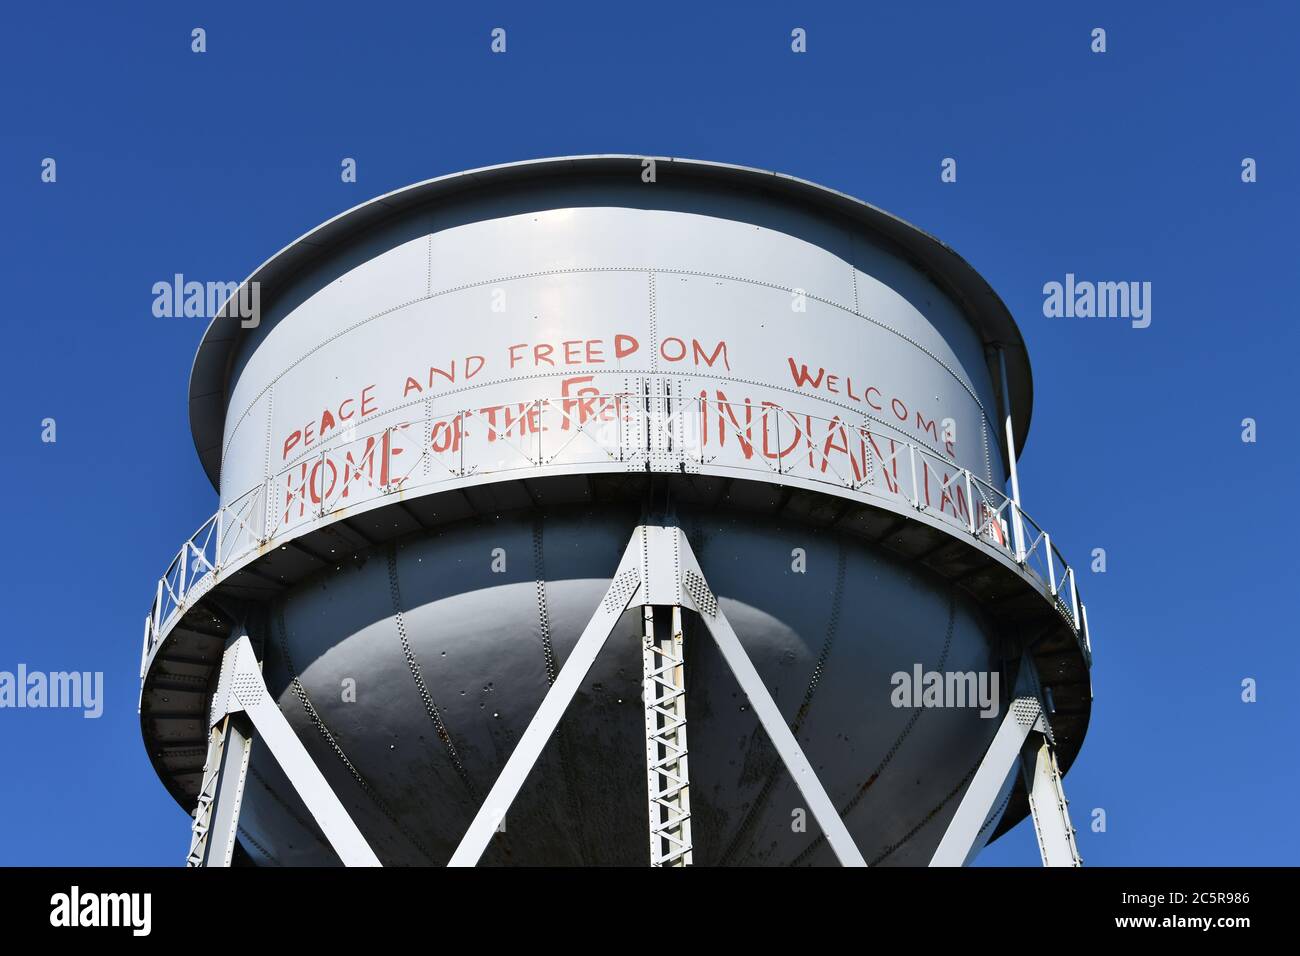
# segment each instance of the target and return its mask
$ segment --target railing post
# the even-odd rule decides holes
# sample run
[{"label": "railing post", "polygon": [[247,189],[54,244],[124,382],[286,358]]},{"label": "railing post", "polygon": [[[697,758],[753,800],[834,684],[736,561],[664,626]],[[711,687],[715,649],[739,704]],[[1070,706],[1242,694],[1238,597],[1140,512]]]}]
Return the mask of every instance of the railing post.
[{"label": "railing post", "polygon": [[874,471],[875,471],[872,458],[872,447],[870,439],[871,435],[869,428],[865,422],[858,426],[859,437],[862,442],[863,451],[864,473],[863,481],[858,484],[856,488],[867,487],[874,487],[875,482]]},{"label": "railing post", "polygon": [[189,553],[192,543],[190,540],[186,540],[181,550],[179,567],[177,605],[184,603],[187,592],[188,561]]},{"label": "railing post", "polygon": [[323,518],[326,513],[326,467],[328,460],[328,451],[323,449],[321,453],[320,462],[320,505],[319,516]]},{"label": "railing post", "polygon": [[913,494],[913,506],[920,509],[916,462],[915,447],[908,442],[910,469],[911,467],[911,478]]},{"label": "railing post", "polygon": [[[777,470],[778,475],[784,474],[782,457],[783,447],[781,443],[781,435],[780,426],[783,409],[776,408],[776,426],[775,430],[776,436],[776,448],[777,454],[776,458]],[[769,405],[769,409],[775,407]]]},{"label": "railing post", "polygon": [[[620,396],[615,392],[614,399],[613,408],[615,415],[616,429],[615,429],[618,446],[618,455],[617,460],[621,462],[624,460],[624,439],[623,402]],[[602,436],[607,433],[599,432]]]},{"label": "railing post", "polygon": [[1072,609],[1074,620],[1073,622],[1077,630],[1081,627],[1080,622],[1080,613],[1077,593],[1075,569],[1072,566],[1069,570],[1070,592]]},{"label": "railing post", "polygon": [[1087,619],[1086,605],[1080,605],[1081,615],[1081,626],[1086,648],[1090,658],[1091,654],[1090,636]]},{"label": "railing post", "polygon": [[219,507],[216,517],[216,542],[212,572],[215,580],[218,570],[222,565],[222,553],[224,538],[224,515],[225,509],[219,503]]},{"label": "railing post", "polygon": [[1004,349],[999,345],[997,349],[1002,397],[1002,412],[1004,419],[1004,429],[1009,475],[1012,488],[1012,498],[1018,507],[1020,503],[1020,492],[1014,442],[1014,433],[1012,411],[1010,402],[1009,383],[1006,366]]},{"label": "railing post", "polygon": [[971,474],[968,469],[963,469],[965,480],[967,495],[967,504],[970,523],[970,530],[973,535],[977,534],[977,524],[975,516],[975,505],[972,486]]},{"label": "railing post", "polygon": [[1019,506],[1012,498],[1010,502],[1012,521],[1012,528],[1016,560],[1018,564],[1024,565],[1026,558],[1023,529]]},{"label": "railing post", "polygon": [[160,632],[161,618],[161,610],[163,601],[164,583],[163,579],[159,579],[157,589],[156,599],[154,607],[154,634],[156,635]]},{"label": "railing post", "polygon": [[536,419],[537,431],[537,456],[536,467],[541,467],[544,459],[542,444],[543,424],[542,418],[543,412],[543,407],[542,400],[538,399],[536,402],[537,415]]},{"label": "railing post", "polygon": [[152,646],[151,616],[147,615],[144,622],[144,637],[142,653],[140,677],[144,678],[148,656]]},{"label": "railing post", "polygon": [[1058,593],[1057,588],[1053,556],[1053,551],[1049,534],[1045,530],[1042,535],[1044,541],[1049,578],[1050,592],[1054,598]]},{"label": "railing post", "polygon": [[264,543],[269,539],[271,531],[271,523],[272,495],[274,487],[274,481],[273,477],[268,475],[264,482],[263,501],[263,529],[260,543]]}]

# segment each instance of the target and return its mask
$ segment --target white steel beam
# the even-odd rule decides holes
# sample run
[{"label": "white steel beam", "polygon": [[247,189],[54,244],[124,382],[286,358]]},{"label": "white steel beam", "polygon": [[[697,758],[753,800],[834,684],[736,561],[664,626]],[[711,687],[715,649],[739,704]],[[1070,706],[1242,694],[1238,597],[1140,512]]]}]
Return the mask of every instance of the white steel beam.
[{"label": "white steel beam", "polygon": [[251,734],[228,715],[211,728],[202,784],[194,814],[190,846],[186,861],[186,867],[229,867],[236,842],[238,820],[251,749]]},{"label": "white steel beam", "polygon": [[604,596],[508,760],[448,863],[449,867],[467,867],[476,865],[589,670],[623,613],[642,590],[639,571],[640,539],[634,535]]},{"label": "white steel beam", "polygon": [[1043,727],[1041,708],[1037,699],[1032,697],[1021,697],[1013,701],[946,830],[929,864],[933,867],[966,865],[981,849],[987,836],[986,825],[1014,781],[1014,773],[1025,742],[1032,730]]},{"label": "white steel beam", "polygon": [[678,528],[671,528],[675,535],[674,552],[678,556],[683,605],[699,613],[799,790],[841,865],[866,867],[866,863],[840,816],[775,703],[708,585],[686,537]]},{"label": "white steel beam", "polygon": [[1002,411],[1004,418],[1004,429],[1013,500],[1018,509],[1021,505],[1013,425],[1013,416],[1004,348],[998,345],[997,350],[1003,404]]},{"label": "white steel beam", "polygon": [[1083,865],[1078,850],[1054,750],[1049,739],[1044,738],[1022,757],[1031,811],[1044,867],[1079,867]]},{"label": "white steel beam", "polygon": [[866,863],[811,765],[802,751],[725,615],[719,607],[713,615],[700,614],[774,746],[821,828],[828,843],[841,865],[866,867]]},{"label": "white steel beam", "polygon": [[1002,397],[1005,437],[1012,495],[1012,503],[1010,509],[1014,551],[1017,562],[1025,561],[1024,537],[1021,512],[1021,503],[1015,447],[1012,410],[1004,348],[999,345],[996,350],[998,359]]},{"label": "white steel beam", "polygon": [[251,755],[253,736],[245,722],[233,715],[226,718],[226,727],[220,776],[211,819],[212,827],[204,866],[229,867],[237,840],[238,823]]}]

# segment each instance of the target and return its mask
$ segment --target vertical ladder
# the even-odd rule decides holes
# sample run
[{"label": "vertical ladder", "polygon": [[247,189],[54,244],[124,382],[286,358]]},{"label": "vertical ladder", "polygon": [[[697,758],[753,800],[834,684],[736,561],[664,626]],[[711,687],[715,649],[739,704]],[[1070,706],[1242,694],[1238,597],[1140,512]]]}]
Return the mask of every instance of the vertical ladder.
[{"label": "vertical ladder", "polygon": [[692,863],[688,754],[686,723],[682,618],[680,605],[660,606],[646,604],[643,608],[643,693],[646,737],[650,862],[653,867],[687,866]]}]

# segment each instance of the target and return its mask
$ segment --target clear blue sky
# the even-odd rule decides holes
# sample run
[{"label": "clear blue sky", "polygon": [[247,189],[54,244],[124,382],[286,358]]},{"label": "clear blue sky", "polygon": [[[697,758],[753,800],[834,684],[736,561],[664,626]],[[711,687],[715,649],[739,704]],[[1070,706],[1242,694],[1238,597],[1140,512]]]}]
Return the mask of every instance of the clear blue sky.
[{"label": "clear blue sky", "polygon": [[[155,778],[140,741],[136,712],[141,626],[157,575],[216,503],[191,447],[184,397],[202,320],[153,318],[151,285],[174,274],[234,281],[306,229],[369,196],[466,167],[555,154],[620,152],[697,157],[781,170],[848,192],[910,220],[950,243],[990,280],[1021,323],[1035,367],[1037,401],[1021,471],[1024,503],[1076,563],[1105,547],[1109,572],[1080,576],[1094,632],[1094,720],[1081,757],[1066,783],[1087,864],[1297,863],[1300,829],[1289,803],[1297,789],[1296,426],[1298,145],[1294,40],[1300,20],[1292,4],[1098,3],[389,4],[371,3],[8,4],[0,16],[0,256],[6,293],[0,404],[0,486],[6,506],[0,668],[104,670],[108,709],[97,722],[61,711],[0,711],[0,863],[180,864],[189,823]],[[1042,317],[1042,286],[1070,271],[1084,278],[1153,282],[1153,324]],[[984,854],[983,863],[1036,863],[1032,833],[1025,823]],[[508,54],[489,54],[489,30],[507,28]],[[342,157],[358,159],[359,183],[339,182]],[[809,53],[790,53],[791,28],[807,28]],[[190,53],[190,29],[207,29],[209,53]],[[1109,52],[1091,54],[1089,32],[1106,27]],[[942,158],[958,159],[958,183],[940,183]],[[1257,159],[1259,182],[1241,183],[1242,157]],[[1240,441],[1242,418],[1258,419],[1258,443]],[[1258,680],[1258,703],[1240,702],[1242,678]],[[57,184],[40,182],[42,158],[57,159]],[[57,419],[57,444],[40,443],[43,418]],[[1107,833],[1088,829],[1093,807],[1107,810]]]}]

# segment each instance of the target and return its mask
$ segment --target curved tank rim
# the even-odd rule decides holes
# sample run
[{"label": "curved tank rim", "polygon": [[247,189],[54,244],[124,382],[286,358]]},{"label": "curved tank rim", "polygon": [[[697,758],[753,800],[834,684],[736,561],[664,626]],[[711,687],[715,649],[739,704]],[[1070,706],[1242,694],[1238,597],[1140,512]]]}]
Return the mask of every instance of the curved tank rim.
[{"label": "curved tank rim", "polygon": [[[473,189],[590,172],[607,173],[625,168],[638,170],[647,158],[675,174],[747,187],[848,217],[893,242],[952,296],[987,345],[999,344],[1005,349],[1013,410],[1013,428],[1017,457],[1027,440],[1033,400],[1032,370],[1021,331],[1006,305],[983,276],[946,243],[905,220],[843,192],[784,173],[715,161],[628,154],[593,154],[523,160],[460,171],[414,183],[364,201],[314,227],[268,258],[240,283],[240,291],[251,282],[259,283],[263,303],[273,302],[278,288],[364,230],[421,206]],[[208,478],[219,491],[220,455],[230,378],[243,331],[238,318],[226,315],[229,299],[205,330],[193,361],[189,381],[189,417],[195,447]]]}]

